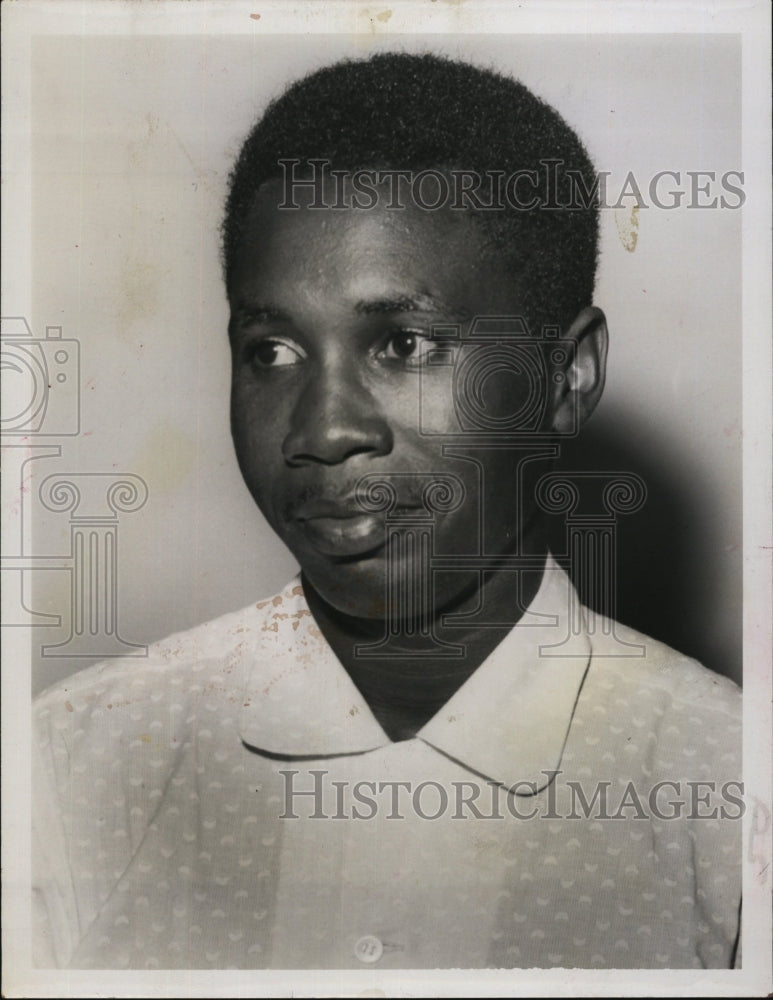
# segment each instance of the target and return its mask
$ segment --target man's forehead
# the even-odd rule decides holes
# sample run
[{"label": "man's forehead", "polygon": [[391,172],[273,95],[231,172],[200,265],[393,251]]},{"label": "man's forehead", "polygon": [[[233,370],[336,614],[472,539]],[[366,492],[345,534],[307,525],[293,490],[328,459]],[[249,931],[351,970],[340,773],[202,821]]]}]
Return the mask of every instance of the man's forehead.
[{"label": "man's forehead", "polygon": [[[391,208],[387,193],[373,208],[314,206],[314,191],[309,190],[295,208],[287,206],[281,178],[275,178],[261,187],[255,198],[229,276],[229,296],[233,308],[254,309],[269,306],[287,313],[298,308],[302,299],[317,306],[373,318],[384,315],[419,313],[461,324],[478,314],[510,315],[523,313],[524,302],[522,282],[528,279],[527,271],[513,267],[513,259],[471,209],[457,210],[447,205],[428,212],[410,204]],[[525,231],[522,258],[527,259],[529,238]]]},{"label": "man's forehead", "polygon": [[[445,199],[434,204],[425,204],[410,196],[411,179],[423,172],[401,171],[337,170],[333,173],[327,170],[319,170],[313,178],[289,180],[285,177],[275,176],[261,184],[254,197],[248,219],[256,213],[268,214],[274,211],[285,212],[310,212],[321,218],[345,214],[363,218],[384,210],[398,219],[407,215],[434,220],[438,218],[460,220],[474,213],[472,208]],[[409,190],[406,194],[398,181],[397,173],[405,180]]]},{"label": "man's forehead", "polygon": [[[301,271],[310,279],[335,281],[346,277],[348,285],[363,283],[368,287],[353,292],[357,300],[385,300],[384,308],[393,309],[392,301],[403,298],[408,310],[432,308],[431,296],[438,294],[435,286],[460,271],[474,273],[485,267],[485,237],[464,213],[445,209],[430,213],[410,206],[392,209],[383,201],[370,208],[314,208],[310,197],[296,208],[285,206],[276,180],[259,190],[248,217],[236,257],[236,272],[240,279],[271,274],[275,278]],[[409,273],[414,279],[406,284]],[[368,311],[378,311],[377,305]]]}]

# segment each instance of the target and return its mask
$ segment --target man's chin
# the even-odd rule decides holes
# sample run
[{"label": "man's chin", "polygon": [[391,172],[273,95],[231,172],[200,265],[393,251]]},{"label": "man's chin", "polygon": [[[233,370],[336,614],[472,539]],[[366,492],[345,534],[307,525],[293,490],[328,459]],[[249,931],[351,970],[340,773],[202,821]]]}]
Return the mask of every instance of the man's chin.
[{"label": "man's chin", "polygon": [[324,559],[305,560],[301,562],[306,588],[309,584],[330,609],[341,615],[375,622],[384,620],[388,617],[387,592],[387,563],[383,545],[372,551],[352,556],[337,556]]},{"label": "man's chin", "polygon": [[471,593],[477,592],[478,577],[467,579],[465,574],[434,573],[428,576],[428,568],[419,568],[411,560],[387,561],[385,549],[381,548],[359,558],[336,559],[323,566],[306,564],[303,569],[304,583],[307,589],[311,587],[333,613],[370,624],[391,622],[393,628],[400,622],[424,623],[442,613],[460,610],[460,605],[466,605]]}]

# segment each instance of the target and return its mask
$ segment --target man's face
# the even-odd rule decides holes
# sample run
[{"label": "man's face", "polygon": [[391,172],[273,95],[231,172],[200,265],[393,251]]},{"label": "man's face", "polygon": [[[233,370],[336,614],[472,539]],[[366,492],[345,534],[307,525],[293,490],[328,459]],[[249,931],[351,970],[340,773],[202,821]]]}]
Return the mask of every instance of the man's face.
[{"label": "man's face", "polygon": [[[261,511],[294,555],[317,592],[340,612],[367,618],[383,617],[387,559],[385,512],[364,512],[354,493],[363,475],[382,477],[396,493],[395,518],[423,513],[423,488],[450,475],[462,482],[464,503],[435,519],[435,553],[445,555],[512,553],[534,511],[518,494],[515,453],[509,449],[461,446],[450,456],[441,447],[460,431],[453,364],[427,363],[440,346],[446,360],[458,363],[477,347],[429,340],[433,326],[458,326],[463,341],[475,316],[518,316],[520,303],[506,261],[484,247],[484,231],[462,212],[403,209],[281,210],[279,185],[262,190],[231,270],[232,430],[242,474]],[[480,383],[485,412],[495,418],[516,412],[534,385],[521,371],[494,364]],[[435,575],[434,606],[449,608],[477,577],[458,571]],[[392,572],[405,575],[417,570],[408,555],[393,556]]]}]

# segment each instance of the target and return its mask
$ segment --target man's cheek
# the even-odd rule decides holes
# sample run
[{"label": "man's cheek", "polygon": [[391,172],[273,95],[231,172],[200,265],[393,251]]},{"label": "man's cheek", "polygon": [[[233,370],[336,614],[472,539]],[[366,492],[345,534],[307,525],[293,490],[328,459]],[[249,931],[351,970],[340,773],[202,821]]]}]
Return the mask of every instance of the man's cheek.
[{"label": "man's cheek", "polygon": [[233,421],[233,438],[236,455],[243,478],[253,497],[262,510],[269,502],[268,495],[272,486],[277,484],[277,479],[280,474],[281,450],[277,451],[266,439],[266,431],[240,421]]},{"label": "man's cheek", "polygon": [[[418,390],[415,407],[415,428],[419,435],[428,439],[462,433],[463,429],[459,421],[454,389],[453,365],[430,365],[420,372],[417,382]],[[403,414],[410,412],[403,406]]]}]

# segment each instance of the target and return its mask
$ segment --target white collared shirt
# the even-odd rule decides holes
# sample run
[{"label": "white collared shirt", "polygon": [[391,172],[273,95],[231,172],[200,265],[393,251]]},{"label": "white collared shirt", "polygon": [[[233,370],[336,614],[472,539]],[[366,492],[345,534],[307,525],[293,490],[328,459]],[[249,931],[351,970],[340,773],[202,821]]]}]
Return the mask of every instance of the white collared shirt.
[{"label": "white collared shirt", "polygon": [[35,705],[39,755],[35,777],[34,858],[38,964],[91,968],[446,968],[554,966],[602,968],[730,967],[735,954],[740,896],[740,695],[735,685],[657,642],[624,627],[603,628],[579,604],[566,574],[550,559],[539,592],[521,621],[437,714],[410,740],[392,743],[315,625],[297,578],[276,597],[157,643],[146,661],[117,661],[87,669],[46,692]]}]

